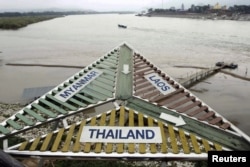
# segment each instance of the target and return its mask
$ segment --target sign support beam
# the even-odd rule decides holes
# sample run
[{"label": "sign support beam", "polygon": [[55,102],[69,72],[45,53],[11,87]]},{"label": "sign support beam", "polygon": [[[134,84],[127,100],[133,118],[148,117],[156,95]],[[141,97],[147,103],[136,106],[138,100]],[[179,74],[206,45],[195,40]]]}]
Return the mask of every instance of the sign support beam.
[{"label": "sign support beam", "polygon": [[116,99],[123,100],[125,100],[131,97],[133,92],[133,73],[132,69],[133,65],[133,50],[130,48],[125,44],[120,47],[120,54],[121,56],[119,58],[118,71],[116,89]]}]

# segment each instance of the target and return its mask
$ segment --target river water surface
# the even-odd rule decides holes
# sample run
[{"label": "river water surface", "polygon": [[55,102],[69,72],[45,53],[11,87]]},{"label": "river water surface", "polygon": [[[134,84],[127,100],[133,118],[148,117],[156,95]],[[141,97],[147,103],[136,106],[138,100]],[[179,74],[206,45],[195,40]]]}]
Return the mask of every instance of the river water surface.
[{"label": "river water surface", "polygon": [[[250,77],[250,22],[214,20],[201,20],[177,18],[147,17],[137,17],[133,15],[105,14],[107,15],[82,15],[68,16],[64,17],[37,23],[15,31],[9,30],[0,30],[0,76],[0,102],[9,103],[15,103],[21,100],[23,88],[50,86],[57,85],[62,82],[75,73],[80,69],[59,68],[6,66],[5,63],[30,63],[51,64],[83,66],[88,65],[120,44],[126,42],[161,69],[171,76],[176,79],[190,75],[198,71],[197,69],[187,68],[176,68],[175,65],[188,65],[208,67],[214,66],[217,61],[234,62],[238,64],[239,68],[231,72]],[[191,88],[191,91],[207,104],[234,123],[243,131],[250,135],[250,82],[242,80],[220,73],[213,76]],[[118,24],[128,25],[128,29],[122,29],[117,27]]]}]

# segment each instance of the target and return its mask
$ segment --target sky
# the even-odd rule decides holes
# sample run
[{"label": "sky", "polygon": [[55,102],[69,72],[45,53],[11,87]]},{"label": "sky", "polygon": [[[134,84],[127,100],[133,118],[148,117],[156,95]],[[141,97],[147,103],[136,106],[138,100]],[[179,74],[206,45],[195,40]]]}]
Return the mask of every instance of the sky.
[{"label": "sky", "polygon": [[19,10],[26,11],[24,10],[30,11],[34,10],[53,9],[74,9],[79,10],[83,9],[99,11],[139,11],[144,10],[150,8],[166,8],[175,7],[176,9],[181,8],[182,2],[187,10],[192,4],[197,5],[206,5],[208,4],[213,5],[218,2],[222,5],[233,6],[234,4],[241,5],[250,5],[250,0],[0,0],[0,12],[7,11],[21,11]]}]

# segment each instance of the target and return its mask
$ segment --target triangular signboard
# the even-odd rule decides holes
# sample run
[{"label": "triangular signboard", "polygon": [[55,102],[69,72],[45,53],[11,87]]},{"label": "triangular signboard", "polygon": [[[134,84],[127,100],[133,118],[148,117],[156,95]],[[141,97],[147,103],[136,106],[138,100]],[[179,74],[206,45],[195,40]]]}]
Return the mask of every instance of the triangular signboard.
[{"label": "triangular signboard", "polygon": [[[211,150],[250,150],[250,138],[226,119],[203,102],[168,75],[138,53],[131,47],[127,44],[122,44],[114,49],[98,60],[80,71],[53,89],[0,124],[0,139],[6,140],[12,136],[49,123],[63,121],[65,127],[60,129],[56,129],[50,133],[22,143],[12,146],[4,143],[5,152],[17,157],[21,156],[23,157],[39,155],[44,158],[49,158],[66,157],[82,159],[93,158],[111,158],[162,159],[187,159],[194,160],[207,158],[207,152]],[[98,107],[102,109],[100,113],[96,113],[87,119],[81,117],[80,121],[69,125],[66,118]],[[109,109],[105,109],[101,107],[109,103]]]},{"label": "triangular signboard", "polygon": [[199,160],[207,158],[207,152],[214,150],[218,151],[227,150],[220,145],[191,133],[187,132],[180,128],[175,127],[131,109],[122,106],[115,109],[105,112],[101,114],[71,125],[65,128],[62,128],[50,133],[12,147],[6,152],[13,154],[18,154],[25,157],[39,156],[43,158],[51,158],[61,156],[69,157],[72,159],[82,157],[82,159],[99,158],[116,159],[123,158],[142,159],[140,160],[151,159],[188,159],[190,158]]}]

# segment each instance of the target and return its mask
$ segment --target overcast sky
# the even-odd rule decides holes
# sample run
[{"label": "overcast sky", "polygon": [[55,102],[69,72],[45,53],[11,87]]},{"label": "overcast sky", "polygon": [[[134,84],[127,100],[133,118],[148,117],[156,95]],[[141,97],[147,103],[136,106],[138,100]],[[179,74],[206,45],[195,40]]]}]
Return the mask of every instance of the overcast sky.
[{"label": "overcast sky", "polygon": [[191,4],[198,5],[204,5],[208,4],[213,5],[218,2],[222,5],[227,5],[231,6],[235,4],[242,5],[250,5],[250,0],[0,0],[0,11],[13,11],[18,10],[49,9],[53,8],[62,9],[89,9],[99,11],[119,11],[123,10],[130,11],[138,11],[143,10],[147,8],[159,8],[163,6],[165,8],[169,8],[173,6],[180,9],[182,2],[186,9],[190,8]]}]

